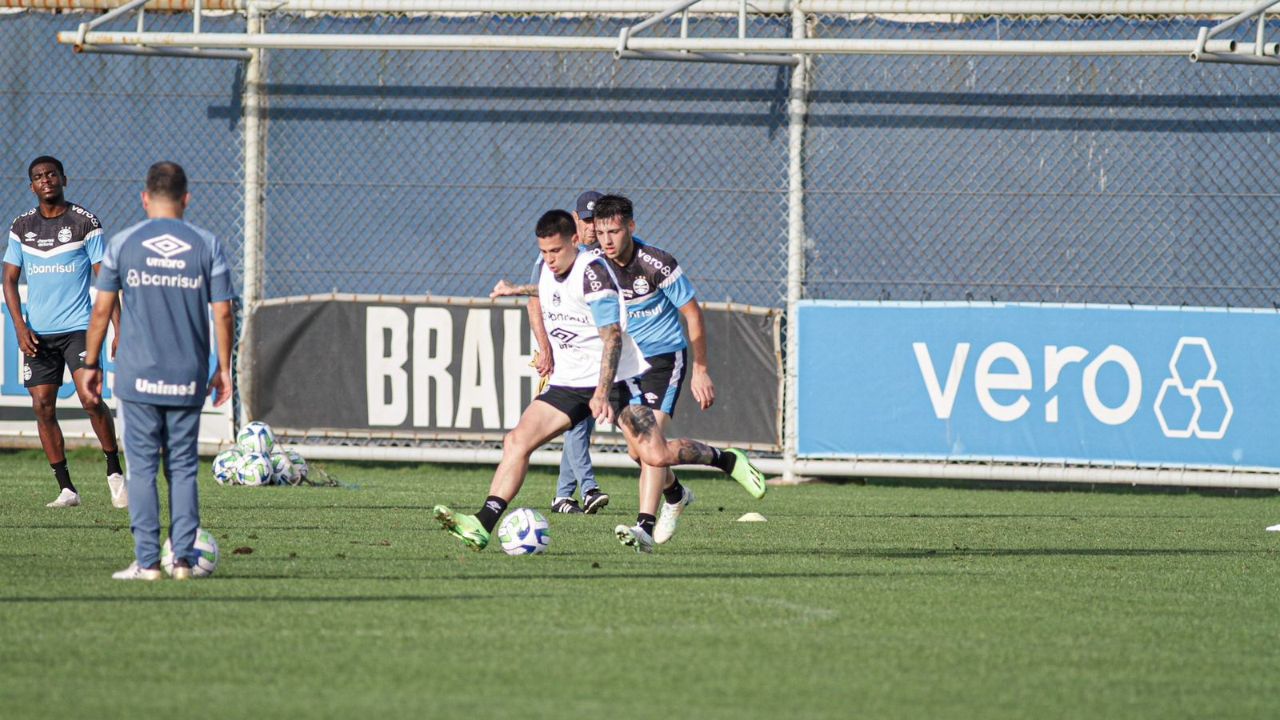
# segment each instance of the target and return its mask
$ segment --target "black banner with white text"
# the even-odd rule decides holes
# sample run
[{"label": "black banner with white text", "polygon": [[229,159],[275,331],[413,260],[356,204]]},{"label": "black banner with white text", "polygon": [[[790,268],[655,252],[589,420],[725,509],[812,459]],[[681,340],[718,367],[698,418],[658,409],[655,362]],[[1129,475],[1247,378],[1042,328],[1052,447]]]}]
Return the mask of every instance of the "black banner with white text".
[{"label": "black banner with white text", "polygon": [[[424,440],[465,440],[496,439],[516,424],[523,410],[532,400],[540,378],[530,363],[535,347],[523,302],[419,298],[306,298],[269,301],[254,310],[254,395],[250,400],[253,417],[289,433],[316,435],[354,432],[375,437],[403,437]],[[704,306],[710,373],[717,392],[714,407],[701,412],[686,382],[670,434],[764,450],[780,447],[779,404],[781,377],[777,310],[714,305]],[[621,442],[621,435],[602,427],[595,442]]]}]

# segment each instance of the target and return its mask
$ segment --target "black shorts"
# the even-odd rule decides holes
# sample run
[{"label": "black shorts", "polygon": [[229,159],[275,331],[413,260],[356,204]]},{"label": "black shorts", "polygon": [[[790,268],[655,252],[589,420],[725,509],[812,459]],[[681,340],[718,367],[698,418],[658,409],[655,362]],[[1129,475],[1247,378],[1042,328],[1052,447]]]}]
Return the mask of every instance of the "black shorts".
[{"label": "black shorts", "polygon": [[627,380],[629,404],[641,404],[664,413],[674,419],[676,405],[686,378],[687,351],[683,349],[679,351],[644,358],[651,367],[640,376]]},{"label": "black shorts", "polygon": [[[595,392],[595,388],[576,388],[552,385],[536,398],[548,404],[567,415],[570,420],[570,427],[576,426],[581,421],[592,415],[589,403]],[[616,413],[632,401],[629,388],[625,382],[618,382],[611,388],[609,400]]]},{"label": "black shorts", "polygon": [[80,330],[67,333],[47,335],[37,335],[38,342],[37,353],[34,357],[24,356],[24,386],[28,388],[43,385],[63,385],[64,369],[70,368],[72,374],[84,366],[86,343],[86,331]]}]

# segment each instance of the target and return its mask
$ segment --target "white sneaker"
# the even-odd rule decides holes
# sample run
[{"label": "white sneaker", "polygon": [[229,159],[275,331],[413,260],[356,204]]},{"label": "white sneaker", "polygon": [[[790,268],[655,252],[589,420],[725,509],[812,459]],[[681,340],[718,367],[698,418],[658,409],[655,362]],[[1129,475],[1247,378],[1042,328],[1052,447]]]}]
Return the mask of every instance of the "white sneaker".
[{"label": "white sneaker", "polygon": [[163,579],[164,576],[160,568],[150,569],[140,567],[135,560],[129,566],[122,570],[112,574],[112,579],[123,580],[135,580],[154,581]]},{"label": "white sneaker", "polygon": [[55,500],[46,504],[46,507],[54,508],[71,507],[80,505],[80,499],[79,494],[69,489],[63,488]]},{"label": "white sneaker", "polygon": [[644,529],[637,525],[629,527],[624,525],[618,525],[615,529],[615,534],[620,542],[625,546],[632,547],[639,553],[653,553],[654,540]]},{"label": "white sneaker", "polygon": [[654,542],[658,544],[666,543],[674,535],[679,518],[686,507],[694,503],[695,497],[691,490],[685,485],[681,500],[673,504],[664,501],[660,507],[653,536]]},{"label": "white sneaker", "polygon": [[124,475],[119,473],[115,473],[107,476],[107,481],[109,486],[111,497],[111,502],[114,508],[128,508],[128,493]]}]

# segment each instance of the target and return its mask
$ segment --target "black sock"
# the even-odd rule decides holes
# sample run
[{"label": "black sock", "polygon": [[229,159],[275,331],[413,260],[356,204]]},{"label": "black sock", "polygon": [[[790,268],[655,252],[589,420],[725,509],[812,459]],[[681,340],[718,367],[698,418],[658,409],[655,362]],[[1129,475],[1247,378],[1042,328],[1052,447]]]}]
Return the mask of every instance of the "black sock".
[{"label": "black sock", "polygon": [[67,489],[73,492],[77,492],[75,487],[71,481],[66,459],[57,463],[51,463],[55,478],[61,489]]},{"label": "black sock", "polygon": [[677,477],[674,482],[670,487],[663,489],[664,500],[669,504],[677,504],[683,497],[684,489]]},{"label": "black sock", "polygon": [[107,471],[107,475],[118,474],[123,474],[123,470],[120,461],[118,449],[113,451],[104,451],[104,455],[106,459]]},{"label": "black sock", "polygon": [[476,516],[483,526],[486,531],[492,532],[502,514],[508,506],[508,502],[497,496],[489,496],[486,500],[484,506],[477,512]]},{"label": "black sock", "polygon": [[732,473],[736,462],[736,456],[732,453],[722,451],[716,448],[712,448],[713,456],[711,464],[726,473]]},{"label": "black sock", "polygon": [[656,519],[654,515],[643,513],[637,514],[637,525],[643,529],[647,533],[651,536],[653,535]]}]

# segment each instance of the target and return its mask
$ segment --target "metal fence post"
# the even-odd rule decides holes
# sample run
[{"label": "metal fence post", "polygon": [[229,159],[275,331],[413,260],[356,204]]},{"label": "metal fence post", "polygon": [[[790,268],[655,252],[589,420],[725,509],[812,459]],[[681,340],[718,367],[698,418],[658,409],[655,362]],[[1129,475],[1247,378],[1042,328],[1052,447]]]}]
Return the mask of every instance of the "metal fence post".
[{"label": "metal fence post", "polygon": [[[802,55],[792,72],[789,102],[788,229],[788,266],[786,292],[786,309],[787,325],[785,363],[783,458],[784,462],[783,481],[794,482],[796,478],[794,469],[797,451],[797,355],[798,351],[797,326],[797,303],[802,297],[805,272],[805,208],[803,167],[804,139],[808,110],[808,56]],[[803,39],[807,36],[806,14],[798,4],[792,8],[792,37]]]},{"label": "metal fence post", "polygon": [[[261,120],[261,81],[264,49],[253,49],[251,59],[246,63],[243,90],[244,169],[243,321],[237,360],[242,423],[253,419],[251,404],[253,396],[254,369],[252,356],[253,310],[262,299],[263,277],[263,198],[262,183],[265,148]],[[256,2],[248,5],[246,33],[262,33],[264,21]]]}]

